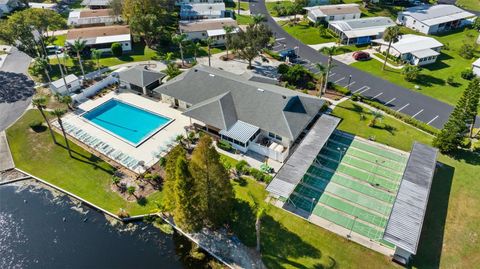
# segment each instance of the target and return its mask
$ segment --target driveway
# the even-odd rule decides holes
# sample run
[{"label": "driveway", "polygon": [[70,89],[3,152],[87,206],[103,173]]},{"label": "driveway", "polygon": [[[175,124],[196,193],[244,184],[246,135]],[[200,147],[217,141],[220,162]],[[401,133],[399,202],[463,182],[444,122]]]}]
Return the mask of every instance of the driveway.
[{"label": "driveway", "polygon": [[[374,99],[396,111],[401,112],[437,128],[442,128],[454,108],[450,105],[430,97],[399,86],[381,78],[334,60],[335,67],[331,72],[329,80],[348,88],[354,93],[360,94],[365,97]],[[274,33],[276,40],[273,50],[280,50],[285,47],[290,48],[296,48],[302,64],[307,68],[316,73],[315,63],[321,63],[326,64],[327,57],[286,33],[273,19],[269,14],[265,6],[265,0],[251,0],[250,7],[252,14],[263,14],[267,16],[267,24]],[[480,116],[477,121],[477,125],[480,126]]]},{"label": "driveway", "polygon": [[29,64],[31,60],[29,56],[13,47],[11,51],[0,69],[0,131],[2,131],[16,121],[24,112],[26,108],[30,105],[31,99],[34,93],[34,82],[29,78],[27,73]]}]

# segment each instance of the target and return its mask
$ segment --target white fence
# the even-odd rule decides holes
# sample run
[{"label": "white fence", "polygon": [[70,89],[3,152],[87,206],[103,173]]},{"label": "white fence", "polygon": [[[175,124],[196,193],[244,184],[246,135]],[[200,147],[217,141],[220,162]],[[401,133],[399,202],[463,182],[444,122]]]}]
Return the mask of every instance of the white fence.
[{"label": "white fence", "polygon": [[255,152],[265,156],[267,156],[271,159],[282,162],[287,158],[289,150],[287,149],[282,152],[279,152],[271,149],[267,147],[261,146],[260,144],[254,143],[250,143],[248,149]]},{"label": "white fence", "polygon": [[117,78],[110,75],[104,79],[85,89],[83,89],[81,93],[73,95],[72,98],[74,102],[81,102],[94,95],[104,88],[108,86],[118,82]]}]

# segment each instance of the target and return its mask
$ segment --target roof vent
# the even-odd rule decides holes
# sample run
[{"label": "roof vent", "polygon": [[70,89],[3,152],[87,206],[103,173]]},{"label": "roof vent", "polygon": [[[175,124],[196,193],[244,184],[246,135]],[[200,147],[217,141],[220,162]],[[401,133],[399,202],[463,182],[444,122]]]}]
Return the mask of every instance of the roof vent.
[{"label": "roof vent", "polygon": [[198,72],[198,69],[194,69],[194,72]]},{"label": "roof vent", "polygon": [[284,95],[282,95],[282,98],[284,99],[288,98]]},{"label": "roof vent", "polygon": [[261,92],[264,92],[264,89],[258,88],[257,90]]},{"label": "roof vent", "polygon": [[213,74],[209,74],[210,77],[215,77],[215,75]]}]

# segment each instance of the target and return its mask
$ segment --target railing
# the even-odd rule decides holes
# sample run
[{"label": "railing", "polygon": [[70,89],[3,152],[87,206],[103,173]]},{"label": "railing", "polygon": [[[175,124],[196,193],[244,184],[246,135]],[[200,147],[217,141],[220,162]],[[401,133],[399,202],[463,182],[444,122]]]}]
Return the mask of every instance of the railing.
[{"label": "railing", "polygon": [[282,162],[288,157],[289,149],[285,148],[283,152],[279,152],[271,149],[269,148],[256,143],[250,143],[248,149],[252,151],[260,154],[266,156],[271,159]]}]

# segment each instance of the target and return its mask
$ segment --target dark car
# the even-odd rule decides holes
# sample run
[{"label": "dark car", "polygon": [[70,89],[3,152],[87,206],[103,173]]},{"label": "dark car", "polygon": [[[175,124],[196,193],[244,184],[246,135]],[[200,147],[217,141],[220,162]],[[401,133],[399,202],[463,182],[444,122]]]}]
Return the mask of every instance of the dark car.
[{"label": "dark car", "polygon": [[280,50],[279,55],[282,61],[286,60],[286,59],[288,56],[289,60],[293,60],[293,59],[297,58],[297,57],[296,53],[294,49],[286,49],[281,51]]},{"label": "dark car", "polygon": [[367,52],[361,51],[357,51],[353,53],[352,56],[355,60],[360,61],[365,60],[369,60],[370,58],[370,54]]}]

